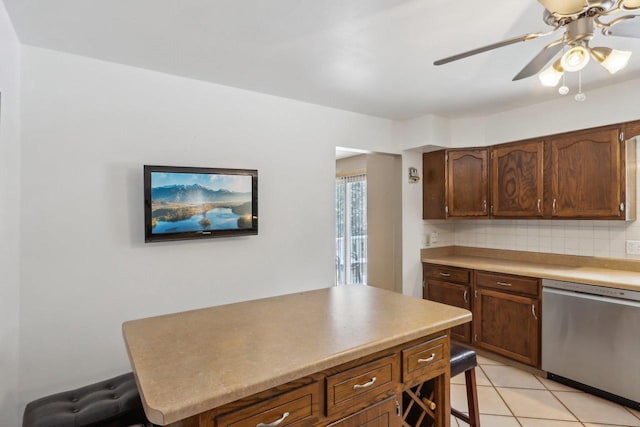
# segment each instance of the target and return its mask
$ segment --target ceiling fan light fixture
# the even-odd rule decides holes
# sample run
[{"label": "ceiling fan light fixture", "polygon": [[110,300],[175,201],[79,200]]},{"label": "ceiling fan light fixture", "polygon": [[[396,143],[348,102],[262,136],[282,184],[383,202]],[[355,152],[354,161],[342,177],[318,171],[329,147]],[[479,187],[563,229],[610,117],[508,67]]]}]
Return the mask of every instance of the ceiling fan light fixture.
[{"label": "ceiling fan light fixture", "polygon": [[609,73],[613,74],[626,67],[631,56],[632,52],[628,51],[622,51],[604,47],[596,47],[591,49],[591,54]]},{"label": "ceiling fan light fixture", "polygon": [[623,10],[630,11],[634,11],[640,9],[640,0],[622,0],[620,3],[619,7]]},{"label": "ceiling fan light fixture", "polygon": [[562,67],[565,71],[574,72],[582,70],[588,63],[590,58],[590,54],[588,50],[583,45],[579,45],[571,48],[571,49],[564,53],[560,60]]},{"label": "ceiling fan light fixture", "polygon": [[539,80],[543,86],[548,87],[553,87],[557,86],[564,73],[560,60],[557,60],[555,63],[548,67],[538,74]]}]

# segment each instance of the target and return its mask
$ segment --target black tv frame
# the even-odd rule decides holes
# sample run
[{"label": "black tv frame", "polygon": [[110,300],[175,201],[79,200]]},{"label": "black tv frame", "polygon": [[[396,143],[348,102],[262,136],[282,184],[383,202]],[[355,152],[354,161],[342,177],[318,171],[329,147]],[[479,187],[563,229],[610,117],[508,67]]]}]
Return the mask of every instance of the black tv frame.
[{"label": "black tv frame", "polygon": [[[197,167],[167,166],[144,165],[144,209],[145,243],[153,242],[187,240],[254,235],[258,235],[258,171],[254,169],[240,169]],[[155,172],[204,174],[235,175],[252,176],[252,227],[241,229],[211,230],[169,233],[153,233],[152,220],[151,174]]]}]

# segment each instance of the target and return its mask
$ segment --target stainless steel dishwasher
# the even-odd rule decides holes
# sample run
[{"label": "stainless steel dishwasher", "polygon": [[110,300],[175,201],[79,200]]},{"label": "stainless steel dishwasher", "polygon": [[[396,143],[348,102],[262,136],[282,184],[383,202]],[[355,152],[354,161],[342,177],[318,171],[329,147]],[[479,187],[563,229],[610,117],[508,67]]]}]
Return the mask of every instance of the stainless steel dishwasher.
[{"label": "stainless steel dishwasher", "polygon": [[635,408],[640,409],[640,291],[634,291],[543,279],[542,324],[542,369],[548,373],[549,377]]}]

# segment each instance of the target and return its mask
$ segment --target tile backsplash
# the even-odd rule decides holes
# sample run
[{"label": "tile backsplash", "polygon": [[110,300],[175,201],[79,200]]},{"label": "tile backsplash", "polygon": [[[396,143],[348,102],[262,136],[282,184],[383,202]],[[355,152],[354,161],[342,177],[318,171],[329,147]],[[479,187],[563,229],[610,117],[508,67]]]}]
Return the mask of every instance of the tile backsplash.
[{"label": "tile backsplash", "polygon": [[[513,250],[613,258],[640,259],[640,255],[626,255],[626,240],[640,240],[640,221],[549,220],[424,220],[423,247],[433,247],[454,245],[463,246]],[[435,235],[437,242],[432,241]]]}]

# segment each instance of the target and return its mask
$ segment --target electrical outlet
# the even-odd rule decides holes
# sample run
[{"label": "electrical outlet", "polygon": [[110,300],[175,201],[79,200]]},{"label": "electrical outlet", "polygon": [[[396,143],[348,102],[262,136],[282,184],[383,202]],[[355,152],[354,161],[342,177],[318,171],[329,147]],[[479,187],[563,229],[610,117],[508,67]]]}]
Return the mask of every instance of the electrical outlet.
[{"label": "electrical outlet", "polygon": [[634,240],[626,240],[626,254],[633,255],[640,255],[640,241]]},{"label": "electrical outlet", "polygon": [[[437,231],[432,231],[430,235],[430,242],[432,245],[438,243],[439,235]],[[638,243],[640,243],[639,241]]]}]

